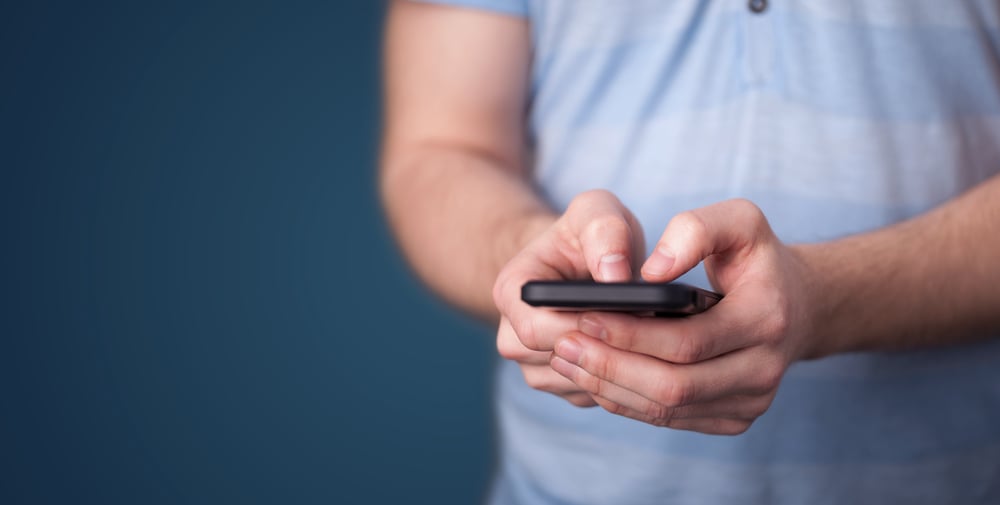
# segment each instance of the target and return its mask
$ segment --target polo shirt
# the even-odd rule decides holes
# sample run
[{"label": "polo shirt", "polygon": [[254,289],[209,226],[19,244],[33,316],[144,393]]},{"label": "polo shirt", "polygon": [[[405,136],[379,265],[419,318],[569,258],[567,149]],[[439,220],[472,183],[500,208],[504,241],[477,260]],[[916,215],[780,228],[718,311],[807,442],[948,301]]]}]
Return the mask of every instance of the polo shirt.
[{"label": "polo shirt", "polygon": [[[611,190],[638,216],[651,248],[675,213],[735,197],[748,198],[762,208],[778,236],[786,243],[819,242],[882,227],[927,211],[1000,172],[1000,4],[992,1],[958,0],[421,0],[524,18],[530,25],[532,56],[528,126],[533,163],[531,171],[543,197],[555,210],[563,210],[574,196],[593,187]],[[499,504],[647,504],[1000,503],[1000,339],[981,343],[907,352],[850,353],[791,365],[769,410],[743,435],[728,437],[658,428],[596,409],[582,409],[526,385],[515,362],[502,362],[497,373],[500,463],[490,501]],[[686,274],[685,281],[708,288],[702,269]]]}]

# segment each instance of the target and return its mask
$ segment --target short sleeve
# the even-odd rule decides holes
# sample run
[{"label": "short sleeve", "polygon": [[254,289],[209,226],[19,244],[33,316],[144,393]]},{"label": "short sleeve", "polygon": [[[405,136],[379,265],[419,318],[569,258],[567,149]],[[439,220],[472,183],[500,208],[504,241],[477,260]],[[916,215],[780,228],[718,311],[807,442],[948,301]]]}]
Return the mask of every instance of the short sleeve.
[{"label": "short sleeve", "polygon": [[528,0],[410,0],[421,2],[472,8],[481,9],[504,14],[523,17],[528,16]]}]

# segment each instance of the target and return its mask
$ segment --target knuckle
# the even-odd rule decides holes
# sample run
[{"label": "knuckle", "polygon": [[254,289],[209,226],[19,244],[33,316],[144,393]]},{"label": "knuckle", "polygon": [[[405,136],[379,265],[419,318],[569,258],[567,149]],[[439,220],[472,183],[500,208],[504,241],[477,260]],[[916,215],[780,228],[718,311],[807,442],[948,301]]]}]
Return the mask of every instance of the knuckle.
[{"label": "knuckle", "polygon": [[734,436],[743,434],[747,432],[752,424],[752,421],[735,420],[722,425],[721,434],[726,435]]},{"label": "knuckle", "polygon": [[775,293],[773,299],[768,305],[765,317],[762,323],[762,330],[765,341],[772,344],[780,343],[789,331],[791,324],[791,316],[788,303],[780,289],[775,289],[771,291]]},{"label": "knuckle", "polygon": [[733,207],[734,213],[747,219],[752,229],[759,233],[771,230],[764,213],[756,204],[749,200],[744,198],[739,198],[730,200],[729,204]]},{"label": "knuckle", "polygon": [[772,345],[777,345],[784,341],[790,327],[789,317],[783,310],[773,311],[767,321],[765,327],[765,341]]},{"label": "knuckle", "polygon": [[650,418],[654,420],[661,420],[668,423],[672,413],[672,409],[655,402],[648,402],[643,413]]},{"label": "knuckle", "polygon": [[783,369],[778,363],[769,363],[762,367],[760,373],[760,381],[762,390],[769,392],[775,390],[779,387],[783,374]]},{"label": "knuckle", "polygon": [[542,390],[543,382],[535,371],[522,369],[522,374],[524,378],[526,384],[530,387],[537,390]]},{"label": "knuckle", "polygon": [[589,207],[604,201],[615,198],[611,192],[601,189],[593,189],[580,193],[574,197],[570,203],[569,208],[582,207]]},{"label": "knuckle", "polygon": [[617,415],[625,415],[629,412],[627,408],[617,403],[609,401],[607,401],[601,406],[606,410],[611,413]]},{"label": "knuckle", "polygon": [[511,321],[512,326],[517,337],[521,344],[525,347],[532,350],[541,350],[538,345],[538,338],[536,325],[534,319],[529,318],[516,321]]},{"label": "knuckle", "polygon": [[498,354],[505,359],[512,360],[516,360],[516,355],[512,345],[511,346],[509,341],[501,336],[498,336],[496,342],[496,346]]},{"label": "knuckle", "polygon": [[511,335],[499,334],[497,338],[496,345],[498,354],[505,359],[515,361],[519,361],[526,357],[525,349],[516,341],[518,340]]},{"label": "knuckle", "polygon": [[589,239],[598,239],[606,237],[619,237],[629,235],[630,231],[629,226],[625,219],[620,216],[610,215],[603,215],[592,220],[586,225],[585,234]]},{"label": "knuckle", "polygon": [[552,381],[545,373],[537,369],[527,369],[522,366],[522,373],[528,386],[539,391],[549,391],[552,387]]},{"label": "knuckle", "polygon": [[678,379],[664,381],[657,391],[656,398],[660,404],[668,408],[676,408],[687,404],[691,396],[691,388]]},{"label": "knuckle", "polygon": [[706,237],[708,234],[708,227],[704,220],[694,211],[688,210],[675,215],[668,226],[672,225],[690,235],[694,237]]},{"label": "knuckle", "polygon": [[717,422],[713,431],[720,435],[732,436],[741,435],[747,432],[750,428],[750,422],[748,421],[727,420]]},{"label": "knuckle", "polygon": [[572,394],[564,396],[564,397],[568,402],[577,407],[583,408],[590,407],[594,406],[594,402],[588,395],[584,394]]},{"label": "knuckle", "polygon": [[761,209],[754,203],[750,200],[745,198],[735,198],[730,200],[729,201],[729,205],[733,207],[733,210],[743,215],[754,217],[763,218],[764,215]]},{"label": "knuckle", "polygon": [[768,411],[771,404],[771,399],[766,399],[763,401],[757,402],[752,407],[750,411],[750,416],[753,420],[763,415]]},{"label": "knuckle", "polygon": [[702,360],[707,354],[709,350],[707,341],[700,336],[685,331],[678,334],[678,341],[675,355],[671,359],[677,363],[688,364],[695,363]]},{"label": "knuckle", "polygon": [[659,418],[655,418],[648,421],[651,425],[662,428],[666,428],[671,427],[672,420],[668,419]]}]

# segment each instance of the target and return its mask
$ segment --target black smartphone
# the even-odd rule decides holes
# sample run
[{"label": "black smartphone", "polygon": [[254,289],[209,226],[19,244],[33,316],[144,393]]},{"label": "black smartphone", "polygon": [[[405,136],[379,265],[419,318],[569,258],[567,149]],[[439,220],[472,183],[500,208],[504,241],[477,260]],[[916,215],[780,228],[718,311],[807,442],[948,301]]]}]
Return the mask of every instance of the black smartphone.
[{"label": "black smartphone", "polygon": [[614,283],[600,283],[592,281],[529,281],[522,286],[521,295],[522,300],[529,305],[571,311],[610,311],[646,314],[651,313],[659,317],[680,317],[699,313],[709,309],[722,299],[722,295],[682,283],[654,283],[636,282]]}]

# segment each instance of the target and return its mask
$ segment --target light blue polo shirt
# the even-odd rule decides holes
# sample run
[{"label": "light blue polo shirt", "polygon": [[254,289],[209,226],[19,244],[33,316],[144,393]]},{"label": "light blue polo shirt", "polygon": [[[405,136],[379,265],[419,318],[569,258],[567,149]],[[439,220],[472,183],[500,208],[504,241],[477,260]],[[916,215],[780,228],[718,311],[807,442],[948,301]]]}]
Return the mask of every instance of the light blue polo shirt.
[{"label": "light blue polo shirt", "polygon": [[[788,243],[822,241],[891,224],[930,209],[1000,171],[1000,3],[986,0],[768,0],[762,13],[753,13],[744,0],[429,0],[528,18],[533,49],[530,127],[537,183],[554,209],[564,209],[574,195],[591,188],[609,188],[637,214],[652,246],[673,214],[733,197],[747,197],[763,209],[780,238]],[[914,352],[849,354],[792,365],[770,410],[742,436],[723,437],[657,428],[594,409],[580,409],[526,386],[516,364],[504,362],[498,370],[501,466],[491,500],[498,504],[649,504],[1000,503],[1000,339],[980,344]],[[700,271],[686,277],[691,283],[709,285]]]}]

